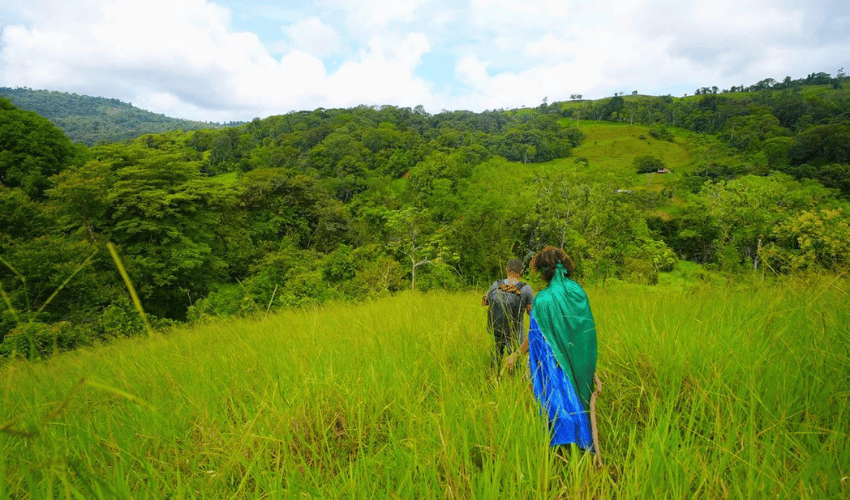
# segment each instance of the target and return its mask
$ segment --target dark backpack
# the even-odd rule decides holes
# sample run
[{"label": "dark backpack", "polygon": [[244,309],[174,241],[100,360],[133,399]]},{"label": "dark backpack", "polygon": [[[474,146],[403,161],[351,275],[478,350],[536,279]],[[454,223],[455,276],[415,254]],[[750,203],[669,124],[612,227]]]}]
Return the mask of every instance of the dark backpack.
[{"label": "dark backpack", "polygon": [[522,324],[522,315],[526,306],[522,298],[521,291],[526,284],[525,282],[518,282],[514,284],[508,283],[502,279],[498,286],[488,296],[489,307],[488,316],[488,326],[495,332],[505,335],[509,335],[514,338],[518,338],[517,334]]}]

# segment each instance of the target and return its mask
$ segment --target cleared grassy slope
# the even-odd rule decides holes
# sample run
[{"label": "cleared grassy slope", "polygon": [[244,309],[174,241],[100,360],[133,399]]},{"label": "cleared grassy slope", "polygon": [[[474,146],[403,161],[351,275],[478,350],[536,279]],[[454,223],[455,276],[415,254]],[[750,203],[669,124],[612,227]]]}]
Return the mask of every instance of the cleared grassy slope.
[{"label": "cleared grassy slope", "polygon": [[356,306],[339,304],[251,319],[180,328],[166,336],[129,340],[99,349],[58,356],[45,363],[13,363],[0,368],[0,498],[450,498],[838,498],[850,495],[850,405],[848,281],[817,278],[768,287],[706,286],[589,289],[600,340],[599,371],[605,385],[599,404],[600,433],[606,467],[595,471],[590,457],[576,452],[556,453],[548,447],[545,424],[522,376],[494,381],[488,374],[488,341],[479,292],[425,295],[409,293]]},{"label": "cleared grassy slope", "polygon": [[[692,172],[699,150],[692,142],[692,133],[683,129],[669,128],[674,137],[674,142],[658,140],[650,136],[649,127],[599,121],[584,121],[564,120],[564,126],[577,126],[585,135],[583,142],[572,151],[572,156],[538,164],[523,165],[525,172],[557,172],[573,177],[580,182],[601,182],[609,185],[613,188],[636,191],[660,191],[665,187],[673,187],[684,173]],[[661,159],[672,173],[666,174],[637,174],[633,159],[650,154]]]},{"label": "cleared grassy slope", "polygon": [[690,133],[679,129],[674,142],[658,140],[649,135],[649,127],[634,125],[600,122],[580,122],[579,127],[586,136],[584,142],[573,150],[573,156],[579,158],[587,158],[591,167],[625,176],[633,175],[635,171],[633,161],[636,157],[650,155],[658,157],[672,170],[679,172],[688,172],[692,162],[692,155],[686,140]]}]

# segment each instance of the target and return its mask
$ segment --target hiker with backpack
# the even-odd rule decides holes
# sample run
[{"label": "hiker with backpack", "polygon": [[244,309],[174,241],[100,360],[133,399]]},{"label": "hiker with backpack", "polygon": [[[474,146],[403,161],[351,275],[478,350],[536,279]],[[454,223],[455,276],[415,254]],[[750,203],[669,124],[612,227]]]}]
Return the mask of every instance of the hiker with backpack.
[{"label": "hiker with backpack", "polygon": [[524,342],[524,335],[523,314],[530,313],[534,298],[533,290],[527,283],[520,281],[524,270],[522,262],[517,259],[513,259],[506,266],[507,278],[495,281],[487,292],[482,298],[482,306],[489,305],[488,316],[488,328],[494,336],[494,348],[491,360],[491,366],[498,371],[502,358],[507,352],[517,350]]}]

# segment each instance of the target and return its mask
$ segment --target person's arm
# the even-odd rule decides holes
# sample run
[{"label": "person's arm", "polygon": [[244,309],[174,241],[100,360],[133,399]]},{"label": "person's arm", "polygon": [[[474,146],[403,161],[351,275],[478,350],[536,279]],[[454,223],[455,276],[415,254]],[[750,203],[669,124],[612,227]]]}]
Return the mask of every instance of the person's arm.
[{"label": "person's arm", "polygon": [[[519,354],[522,355],[527,354],[529,350],[529,339],[527,334],[524,340],[519,349]],[[530,303],[526,308],[526,312],[530,317],[532,306]],[[515,362],[515,358],[513,361]]]},{"label": "person's arm", "polygon": [[481,305],[485,306],[489,305],[489,296],[491,292],[495,289],[498,282],[498,281],[493,283],[486,293],[483,295]]},{"label": "person's arm", "polygon": [[603,385],[600,379],[599,378],[597,373],[594,373],[594,380],[596,385],[596,389],[595,394],[599,395],[600,393],[601,395]]},{"label": "person's arm", "polygon": [[534,295],[533,291],[527,283],[521,292],[526,301],[527,305],[526,310],[527,314],[530,316],[534,299]]},{"label": "person's arm", "polygon": [[514,352],[508,357],[507,362],[507,367],[509,370],[513,370],[514,366],[521,355],[528,353],[529,349],[529,341],[527,337],[526,337],[521,345],[518,350]]}]

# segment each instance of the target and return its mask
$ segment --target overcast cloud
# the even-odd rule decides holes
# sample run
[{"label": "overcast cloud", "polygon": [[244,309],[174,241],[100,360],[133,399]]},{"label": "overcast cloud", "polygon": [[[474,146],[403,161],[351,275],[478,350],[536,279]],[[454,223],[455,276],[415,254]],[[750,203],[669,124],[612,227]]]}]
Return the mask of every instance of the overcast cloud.
[{"label": "overcast cloud", "polygon": [[850,14],[845,1],[723,0],[690,3],[679,0],[611,0],[607,3],[565,0],[469,0],[458,2],[427,0],[297,0],[277,4],[265,1],[139,0],[0,0],[0,86],[55,90],[122,99],[144,109],[176,117],[215,121],[245,120],[298,110],[366,105],[424,106],[428,112],[459,109],[478,110],[538,105],[545,97],[552,103],[577,93],[593,99],[631,91],[654,95],[693,93],[697,87],[750,85],[766,78],[801,78],[814,71],[836,74],[840,67],[850,70]]}]

